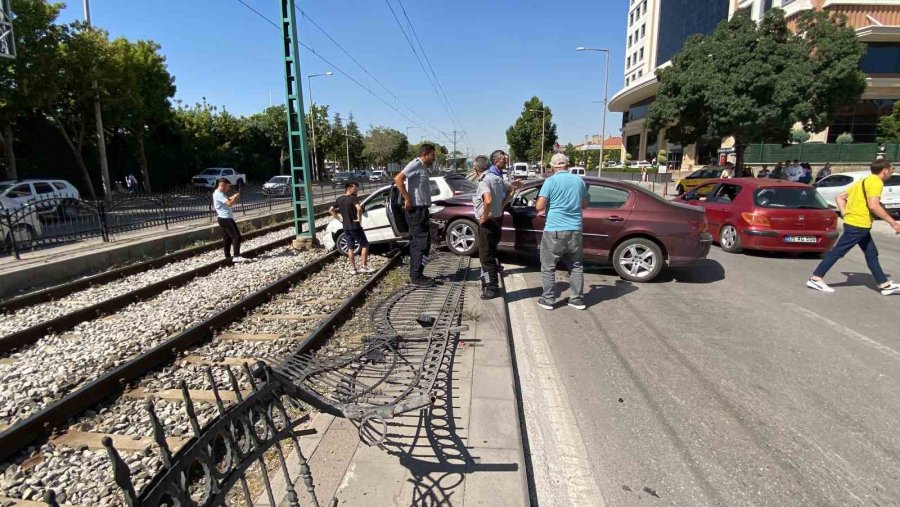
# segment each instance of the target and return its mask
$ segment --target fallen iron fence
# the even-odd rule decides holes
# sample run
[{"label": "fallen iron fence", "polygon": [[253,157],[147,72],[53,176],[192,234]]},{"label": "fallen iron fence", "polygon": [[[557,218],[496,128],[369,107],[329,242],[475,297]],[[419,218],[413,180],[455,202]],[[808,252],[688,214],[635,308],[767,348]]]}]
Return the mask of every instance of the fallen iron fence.
[{"label": "fallen iron fence", "polygon": [[[111,241],[121,234],[146,229],[158,228],[164,230],[185,222],[201,220],[214,220],[216,216],[212,201],[212,190],[187,187],[162,193],[122,193],[105,200],[85,200],[62,194],[50,194],[26,200],[3,199],[0,203],[0,255],[14,255],[18,260],[22,253],[59,245],[98,238],[105,242]],[[260,210],[274,210],[291,204],[290,186],[245,185],[240,190],[242,197],[232,208],[237,216]],[[344,192],[343,182],[315,182],[311,189],[313,199],[321,202],[333,199]],[[360,194],[379,184],[361,180]]]}]

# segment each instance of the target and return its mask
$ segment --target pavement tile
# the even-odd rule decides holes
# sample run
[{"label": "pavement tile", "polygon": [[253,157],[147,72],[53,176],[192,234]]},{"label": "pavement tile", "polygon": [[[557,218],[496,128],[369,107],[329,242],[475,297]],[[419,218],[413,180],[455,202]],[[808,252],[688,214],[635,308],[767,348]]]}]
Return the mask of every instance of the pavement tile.
[{"label": "pavement tile", "polygon": [[504,400],[514,400],[513,381],[513,375],[511,366],[476,366],[473,376],[473,383],[472,394],[473,398],[484,398]]},{"label": "pavement tile", "polygon": [[511,367],[510,352],[508,342],[499,340],[487,340],[480,343],[475,347],[474,358],[475,369],[477,369],[481,366],[502,366]]},{"label": "pavement tile", "polygon": [[335,496],[338,505],[357,506],[386,506],[399,505],[397,501],[402,484],[409,473],[407,469],[397,462],[391,463],[361,462],[354,460],[348,468]]},{"label": "pavement tile", "polygon": [[476,354],[476,350],[481,344],[477,342],[468,342],[459,346],[456,351],[453,367],[453,377],[454,381],[466,378],[471,378],[474,365],[474,359]]},{"label": "pavement tile", "polygon": [[321,499],[329,499],[333,497],[357,448],[360,444],[357,431],[350,421],[345,419],[335,419],[312,455],[308,457],[315,482],[317,495]]},{"label": "pavement tile", "polygon": [[472,452],[478,455],[478,462],[473,468],[474,472],[465,476],[465,491],[463,504],[467,507],[487,506],[494,507],[499,505],[508,506],[521,506],[528,505],[527,488],[524,479],[524,464],[519,450],[495,449],[477,449]]},{"label": "pavement tile", "polygon": [[468,442],[471,447],[476,449],[485,448],[516,449],[521,446],[518,424],[518,417],[515,401],[494,399],[473,398]]},{"label": "pavement tile", "polygon": [[479,307],[480,313],[476,328],[476,337],[480,340],[486,341],[489,340],[507,340],[507,333],[505,309],[503,299],[497,298],[489,301],[483,301]]},{"label": "pavement tile", "polygon": [[464,506],[465,476],[462,467],[448,466],[441,470],[419,473],[415,472],[404,481],[396,505],[401,506],[431,507],[436,506]]}]

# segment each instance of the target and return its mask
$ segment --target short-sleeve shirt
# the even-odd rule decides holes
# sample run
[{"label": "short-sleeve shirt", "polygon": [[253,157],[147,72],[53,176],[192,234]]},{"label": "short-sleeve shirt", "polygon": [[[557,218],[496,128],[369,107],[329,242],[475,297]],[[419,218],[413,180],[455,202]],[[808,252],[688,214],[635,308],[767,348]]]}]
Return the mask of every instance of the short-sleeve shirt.
[{"label": "short-sleeve shirt", "polygon": [[[872,228],[873,222],[870,210],[866,201],[866,195],[869,197],[881,197],[883,191],[884,183],[878,175],[871,175],[852,185],[848,191],[848,199],[844,216],[844,223],[856,227],[869,229]],[[863,190],[863,185],[865,185],[865,193]]]},{"label": "short-sleeve shirt", "polygon": [[495,174],[490,172],[485,172],[477,179],[478,185],[475,193],[473,196],[473,204],[475,212],[475,218],[479,219],[483,216],[484,208],[483,197],[485,193],[491,193],[491,201],[489,213],[491,218],[501,218],[503,213],[502,204],[508,189],[507,183]]},{"label": "short-sleeve shirt", "polygon": [[231,207],[227,204],[228,196],[222,191],[216,190],[213,195],[214,208],[217,214],[218,218],[229,219],[233,219],[234,217]]},{"label": "short-sleeve shirt", "polygon": [[430,182],[427,166],[417,157],[407,165],[401,172],[407,177],[407,189],[412,199],[412,206],[430,206],[432,201],[431,199]]},{"label": "short-sleeve shirt", "polygon": [[582,203],[587,194],[587,188],[582,178],[568,172],[558,172],[545,181],[539,193],[539,197],[544,197],[549,201],[544,230],[548,232],[577,231],[582,231]]},{"label": "short-sleeve shirt", "polygon": [[337,198],[335,204],[342,218],[344,230],[358,230],[362,229],[361,224],[357,220],[359,219],[356,206],[358,202],[358,197],[351,195],[345,195]]}]

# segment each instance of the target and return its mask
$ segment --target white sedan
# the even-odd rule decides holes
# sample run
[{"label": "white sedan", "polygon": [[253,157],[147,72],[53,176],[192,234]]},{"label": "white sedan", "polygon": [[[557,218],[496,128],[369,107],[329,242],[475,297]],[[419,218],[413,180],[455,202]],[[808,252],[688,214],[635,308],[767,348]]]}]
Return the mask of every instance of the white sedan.
[{"label": "white sedan", "polygon": [[[388,217],[387,205],[392,185],[388,185],[375,191],[361,202],[363,213],[361,219],[361,223],[370,244],[400,241],[401,237],[392,225]],[[462,175],[430,177],[430,185],[432,200],[436,201],[446,199],[458,195],[474,193],[477,188],[476,184],[468,180]],[[327,249],[337,248],[342,253],[346,253],[347,248],[341,219],[334,219],[327,225],[323,245]],[[432,205],[430,212],[435,213],[442,208]]]},{"label": "white sedan", "polygon": [[[836,197],[843,192],[848,190],[851,185],[864,178],[871,175],[871,171],[856,171],[844,173],[833,174],[821,180],[814,185],[817,189],[818,193],[822,196],[830,207],[837,208]],[[894,215],[900,214],[900,174],[894,174],[885,184],[881,199],[882,203],[888,212]]]}]

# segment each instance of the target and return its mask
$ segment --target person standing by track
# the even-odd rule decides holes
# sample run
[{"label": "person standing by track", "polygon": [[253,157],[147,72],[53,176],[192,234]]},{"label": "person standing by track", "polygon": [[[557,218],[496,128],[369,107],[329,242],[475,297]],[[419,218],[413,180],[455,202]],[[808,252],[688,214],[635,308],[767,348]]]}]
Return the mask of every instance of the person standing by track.
[{"label": "person standing by track", "polygon": [[481,278],[482,286],[482,299],[492,299],[500,296],[499,281],[499,274],[500,268],[497,258],[497,248],[500,240],[503,212],[506,197],[514,187],[506,182],[495,173],[489,170],[489,162],[487,156],[480,155],[475,158],[473,165],[477,175],[476,179],[478,186],[473,198],[474,214],[479,226],[478,237],[478,249],[482,272]]},{"label": "person standing by track", "polygon": [[[241,195],[239,192],[229,197],[228,194],[231,188],[231,182],[226,178],[220,178],[217,182],[217,188],[213,194],[213,200],[214,208],[217,214],[217,221],[222,231],[223,237],[223,246],[226,259],[236,262],[244,262],[248,260],[240,256],[240,249],[242,237],[239,229],[235,221],[232,206],[239,200]],[[233,248],[234,256],[232,256],[232,249]]]},{"label": "person standing by track", "polygon": [[[362,209],[358,199],[358,183],[354,181],[348,181],[345,185],[345,194],[337,198],[334,206],[328,210],[334,219],[339,213],[343,223],[343,233],[346,241],[347,252],[352,274],[369,273],[375,271],[368,266],[368,249],[369,243],[361,224]],[[355,260],[355,248],[360,247],[361,266],[358,270]]]},{"label": "person standing by track", "polygon": [[404,212],[409,230],[410,246],[410,284],[417,287],[431,287],[435,285],[435,279],[424,276],[424,267],[431,248],[430,227],[430,215],[431,197],[429,169],[435,160],[435,145],[428,143],[423,143],[420,148],[418,157],[411,161],[393,180],[404,201]]}]

